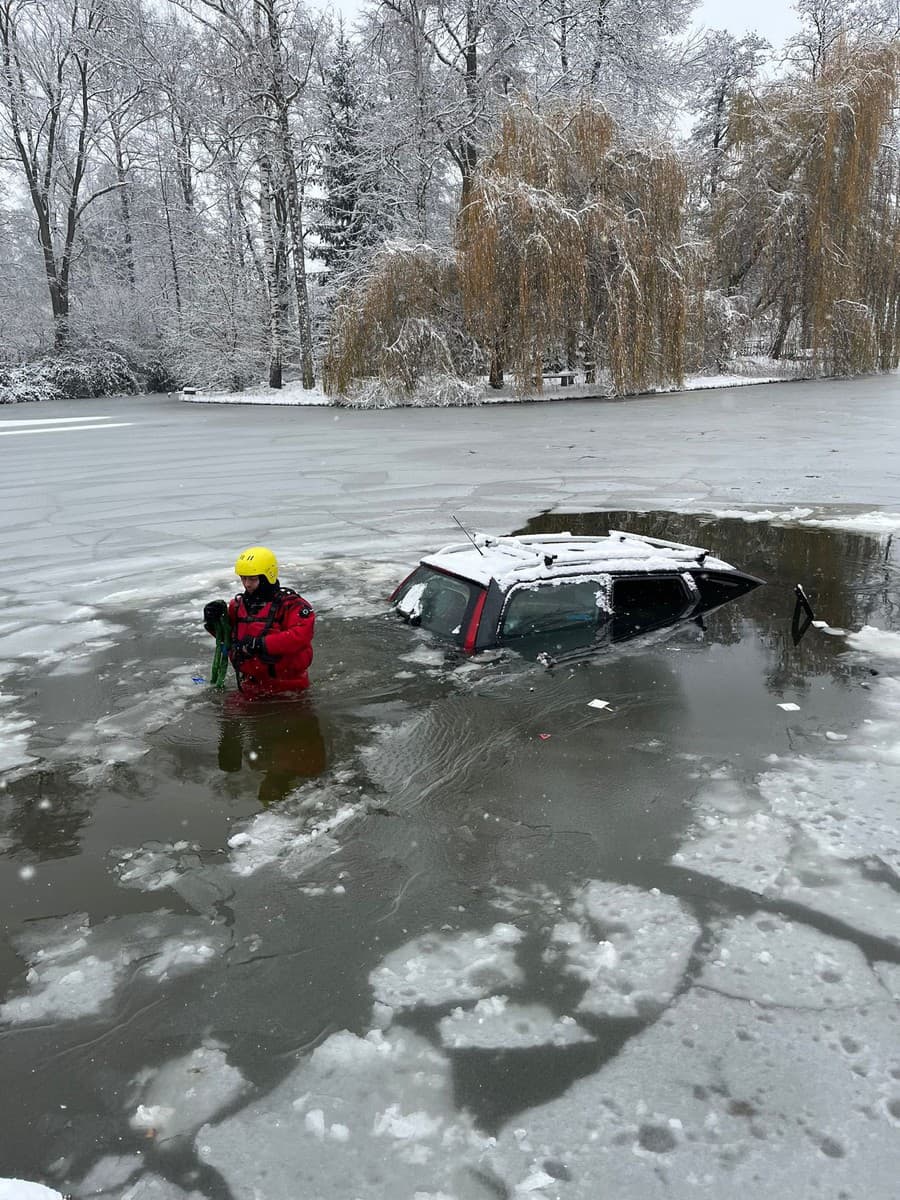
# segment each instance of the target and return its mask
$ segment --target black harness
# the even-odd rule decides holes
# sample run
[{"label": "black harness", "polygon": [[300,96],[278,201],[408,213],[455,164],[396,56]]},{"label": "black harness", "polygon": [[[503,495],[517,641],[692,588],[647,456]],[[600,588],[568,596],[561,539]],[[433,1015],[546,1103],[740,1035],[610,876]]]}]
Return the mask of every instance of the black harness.
[{"label": "black harness", "polygon": [[[281,587],[269,602],[269,610],[264,621],[264,628],[260,634],[254,635],[263,638],[270,633],[275,622],[281,615],[285,602],[293,597],[300,599],[299,594],[289,588]],[[261,652],[258,656],[267,666],[270,677],[275,678],[275,657],[265,652]],[[235,597],[238,607],[238,614],[242,603],[245,612],[250,619],[254,616],[247,607],[245,593],[238,593]],[[240,673],[238,669],[238,679],[240,687]]]}]

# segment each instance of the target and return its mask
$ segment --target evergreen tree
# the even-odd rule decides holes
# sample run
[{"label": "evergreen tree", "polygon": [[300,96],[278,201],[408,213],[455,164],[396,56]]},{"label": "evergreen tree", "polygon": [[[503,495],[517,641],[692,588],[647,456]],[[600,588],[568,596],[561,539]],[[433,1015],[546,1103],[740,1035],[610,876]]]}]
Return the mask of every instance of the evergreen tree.
[{"label": "evergreen tree", "polygon": [[377,210],[377,171],[367,150],[364,127],[365,103],[356,56],[341,24],[335,44],[333,60],[324,73],[324,117],[326,132],[321,148],[320,182],[324,195],[319,204],[321,219],[313,224],[313,230],[321,242],[314,253],[327,265],[327,276],[333,279],[346,273],[357,262],[359,252],[381,240],[383,222]]}]

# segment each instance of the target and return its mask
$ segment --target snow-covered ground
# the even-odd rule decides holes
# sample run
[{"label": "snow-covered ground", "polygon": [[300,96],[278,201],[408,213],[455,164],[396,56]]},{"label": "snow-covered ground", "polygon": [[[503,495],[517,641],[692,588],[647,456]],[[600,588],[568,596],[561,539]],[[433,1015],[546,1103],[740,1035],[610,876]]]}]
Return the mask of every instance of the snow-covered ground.
[{"label": "snow-covered ground", "polygon": [[[120,406],[44,405],[34,418],[0,416],[4,444],[0,667],[0,881],[7,919],[0,1029],[10,1131],[39,1094],[44,1111],[0,1156],[0,1200],[47,1200],[67,1194],[122,1200],[202,1200],[229,1188],[233,1196],[419,1200],[653,1200],[741,1195],[748,1200],[895,1200],[900,1169],[900,631],[890,621],[843,630],[829,611],[813,632],[866,687],[837,684],[840,720],[818,721],[814,693],[763,680],[758,710],[777,715],[784,738],[753,770],[727,737],[690,732],[700,690],[673,703],[678,728],[654,726],[666,655],[622,662],[613,716],[587,709],[593,675],[504,676],[493,659],[450,673],[443,655],[423,640],[395,657],[387,683],[342,654],[341,622],[378,621],[379,598],[419,554],[455,537],[449,516],[504,533],[542,509],[671,508],[789,529],[876,536],[886,596],[896,591],[892,538],[900,526],[895,380],[885,379],[643,398],[633,403],[377,413],[190,408],[175,401],[125,400]],[[141,796],[144,763],[181,721],[198,720],[196,672],[209,650],[195,626],[204,599],[227,592],[236,551],[261,540],[279,549],[288,578],[314,582],[323,625],[316,689],[325,710],[339,693],[342,719],[366,725],[359,771],[334,769],[299,789],[293,805],[219,818],[223,836],[212,851],[180,824],[148,836],[160,795]],[[609,780],[635,779],[661,753],[665,778],[691,783],[672,849],[651,878],[619,878],[604,853]],[[37,815],[106,803],[106,821],[57,858],[24,852]],[[493,1122],[465,1085],[474,1069],[486,1083],[520,1069],[531,1090]],[[186,740],[178,804],[205,804],[204,739]],[[526,790],[533,754],[559,752],[556,792],[531,798]],[[584,759],[598,777],[588,816],[572,801]],[[724,671],[703,717],[735,704]],[[466,718],[496,714],[489,746]],[[93,870],[92,912],[72,901]],[[664,794],[627,796],[636,816]],[[511,782],[486,798],[476,787],[483,777]],[[391,688],[410,684],[417,702],[403,709]]]},{"label": "snow-covered ground", "polygon": [[[335,403],[319,384],[307,390],[298,381],[288,381],[282,388],[274,389],[265,384],[236,393],[210,391],[205,389],[190,389],[180,394],[181,399],[189,403],[291,406],[329,406]],[[548,382],[541,393],[524,393],[510,385],[497,389],[488,388],[486,382],[480,402],[484,404],[501,404],[555,400],[602,399],[605,393],[598,390],[598,385],[576,382],[564,386]],[[680,388],[652,389],[657,392],[691,391],[783,382],[786,376],[764,363],[755,364],[742,373],[725,373],[707,376],[700,375],[687,377]]]}]

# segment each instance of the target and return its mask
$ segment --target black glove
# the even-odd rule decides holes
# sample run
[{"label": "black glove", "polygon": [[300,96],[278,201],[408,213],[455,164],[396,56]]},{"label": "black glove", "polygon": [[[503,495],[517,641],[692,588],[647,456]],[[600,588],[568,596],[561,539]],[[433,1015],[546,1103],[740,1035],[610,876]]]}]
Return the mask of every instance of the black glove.
[{"label": "black glove", "polygon": [[227,603],[222,600],[215,600],[206,604],[203,611],[203,619],[204,627],[211,633],[215,633],[219,622],[227,615]]},{"label": "black glove", "polygon": [[245,657],[264,655],[265,651],[264,638],[260,636],[255,636],[241,640],[238,644],[238,648]]}]

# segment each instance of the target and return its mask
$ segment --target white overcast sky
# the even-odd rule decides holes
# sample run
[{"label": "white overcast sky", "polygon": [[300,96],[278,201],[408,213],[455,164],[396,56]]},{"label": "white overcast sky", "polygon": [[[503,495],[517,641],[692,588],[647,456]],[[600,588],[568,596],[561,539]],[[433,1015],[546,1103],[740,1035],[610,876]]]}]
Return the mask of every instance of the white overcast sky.
[{"label": "white overcast sky", "polygon": [[787,0],[756,0],[751,4],[736,4],[734,0],[702,0],[695,12],[695,24],[711,28],[725,29],[738,36],[753,31],[765,38],[777,48],[798,29],[797,15]]},{"label": "white overcast sky", "polygon": [[[702,0],[695,12],[694,25],[703,27],[725,29],[739,36],[747,32],[754,31],[778,48],[797,28],[797,19],[789,0],[756,0],[752,3],[741,4],[734,0]],[[350,24],[360,8],[359,0],[319,0],[323,7],[327,5],[343,13]]]}]

